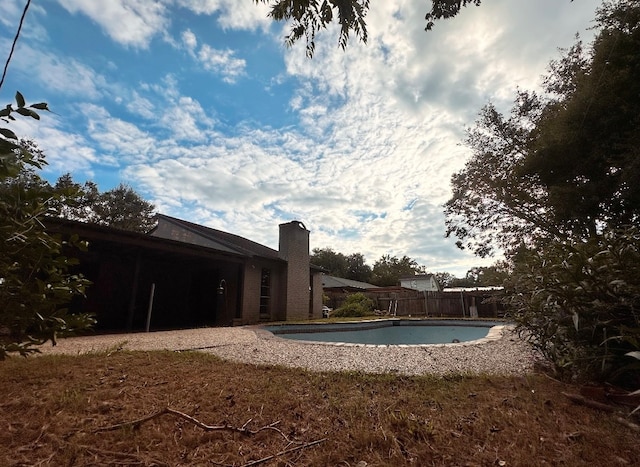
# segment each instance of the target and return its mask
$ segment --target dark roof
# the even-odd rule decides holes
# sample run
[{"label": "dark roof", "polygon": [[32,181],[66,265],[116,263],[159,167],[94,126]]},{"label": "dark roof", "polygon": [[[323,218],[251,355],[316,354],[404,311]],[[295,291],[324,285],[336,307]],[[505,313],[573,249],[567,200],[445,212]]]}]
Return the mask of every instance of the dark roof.
[{"label": "dark roof", "polygon": [[91,243],[95,241],[116,245],[119,252],[129,248],[142,248],[170,254],[186,255],[196,257],[218,258],[222,256],[230,260],[242,261],[244,255],[230,252],[216,251],[203,246],[153,236],[143,233],[128,231],[106,226],[60,218],[45,218],[44,223],[49,232],[73,235],[78,235],[79,239],[87,240]]},{"label": "dark roof", "polygon": [[346,288],[367,289],[378,288],[378,286],[363,282],[341,278],[335,277],[334,276],[322,275],[323,288]]},{"label": "dark roof", "polygon": [[[158,213],[157,218],[170,223],[180,228],[196,234],[199,238],[198,244],[214,249],[239,254],[245,256],[257,256],[270,259],[281,260],[278,251],[247,239],[239,236],[186,221]],[[149,234],[158,237],[156,231],[158,227]],[[171,239],[180,241],[181,239],[172,237]]]},{"label": "dark roof", "polygon": [[[186,240],[179,235],[174,236],[154,235],[158,226],[148,234],[129,231],[88,223],[58,218],[46,218],[45,223],[48,230],[61,233],[76,234],[82,239],[104,241],[121,247],[141,247],[173,254],[184,254],[192,256],[213,258],[222,256],[229,260],[240,261],[248,257],[259,257],[284,263],[287,261],[279,257],[278,251],[239,236],[195,224],[168,216],[160,214],[156,216],[168,222],[182,230],[195,234],[197,242],[191,238]],[[317,272],[324,271],[320,267],[310,264],[310,270]]]}]

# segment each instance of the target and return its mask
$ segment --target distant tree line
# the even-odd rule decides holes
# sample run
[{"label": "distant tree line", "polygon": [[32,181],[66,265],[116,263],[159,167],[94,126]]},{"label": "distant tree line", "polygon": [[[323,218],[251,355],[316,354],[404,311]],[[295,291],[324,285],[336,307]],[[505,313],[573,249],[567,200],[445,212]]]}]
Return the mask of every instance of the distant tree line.
[{"label": "distant tree line", "polygon": [[[410,276],[429,273],[424,265],[419,265],[417,261],[405,255],[401,258],[387,254],[380,257],[371,267],[366,263],[364,255],[360,253],[346,255],[326,246],[326,248],[313,248],[311,258],[312,264],[324,268],[329,275],[352,280],[369,283],[379,286],[394,286],[399,284],[400,278]],[[506,263],[497,262],[495,266],[471,268],[464,278],[458,278],[447,272],[439,272],[433,273],[441,288],[454,287],[500,286],[508,275],[508,268]]]},{"label": "distant tree line", "polygon": [[[112,227],[119,229],[145,233],[151,230],[155,225],[155,206],[141,197],[132,187],[123,183],[114,188],[101,193],[93,181],[87,181],[83,184],[75,182],[69,172],[60,176],[53,185],[38,175],[34,167],[24,167],[15,177],[7,178],[0,180],[0,197],[7,197],[9,193],[19,191],[48,192],[48,199],[45,216],[58,217]],[[44,153],[31,141],[24,141],[20,143],[30,148],[31,153],[37,153],[39,158],[44,159]]]},{"label": "distant tree line", "polygon": [[81,185],[73,181],[71,174],[67,173],[58,178],[53,189],[61,194],[52,205],[53,214],[59,217],[113,227],[118,229],[144,233],[148,233],[155,225],[155,205],[145,200],[129,185],[122,183],[110,190],[101,193],[94,182],[88,181]]}]

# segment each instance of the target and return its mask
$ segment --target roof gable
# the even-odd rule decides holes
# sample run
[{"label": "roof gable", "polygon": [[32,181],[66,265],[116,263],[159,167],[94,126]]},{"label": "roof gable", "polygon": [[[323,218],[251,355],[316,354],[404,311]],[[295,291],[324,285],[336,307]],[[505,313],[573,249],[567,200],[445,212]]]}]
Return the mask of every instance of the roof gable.
[{"label": "roof gable", "polygon": [[157,214],[158,224],[150,234],[152,236],[174,240],[204,246],[215,250],[239,254],[249,257],[256,256],[271,259],[276,259],[280,260],[278,251],[247,239],[239,236],[179,219],[161,214]]}]

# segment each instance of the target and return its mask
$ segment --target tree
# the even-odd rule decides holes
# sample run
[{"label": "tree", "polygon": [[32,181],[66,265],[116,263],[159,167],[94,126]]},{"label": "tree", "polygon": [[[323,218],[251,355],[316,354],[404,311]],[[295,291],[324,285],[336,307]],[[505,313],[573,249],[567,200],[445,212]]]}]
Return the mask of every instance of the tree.
[{"label": "tree", "polygon": [[474,278],[465,276],[466,277],[460,278],[456,277],[451,281],[450,286],[452,288],[471,288],[479,286],[475,283]]},{"label": "tree", "polygon": [[118,229],[141,232],[145,233],[151,230],[155,225],[154,214],[155,206],[141,198],[130,186],[121,183],[117,187],[102,194],[98,197],[97,203],[93,207],[97,217],[96,223],[110,226]]},{"label": "tree", "polygon": [[53,205],[56,215],[68,219],[108,226],[124,230],[147,233],[155,226],[155,206],[145,200],[129,186],[122,183],[112,190],[100,193],[95,183],[88,181],[81,185],[73,181],[71,175],[67,173],[59,177],[54,187],[58,195],[57,201]]},{"label": "tree", "polygon": [[549,74],[543,83],[548,94],[545,98],[520,90],[510,116],[505,118],[490,104],[484,108],[474,128],[467,131],[466,143],[474,153],[463,170],[452,177],[453,196],[445,205],[447,235],[456,235],[460,247],[471,248],[477,255],[486,256],[499,247],[511,254],[536,242],[565,241],[569,239],[586,239],[608,227],[615,228],[638,222],[640,214],[640,188],[636,182],[640,173],[640,58],[639,5],[635,2],[604,3],[597,17],[601,29],[589,55],[585,56],[580,41],[566,52],[560,61],[551,62]]},{"label": "tree", "polygon": [[568,226],[575,235],[590,237],[602,231],[602,226],[617,228],[636,223],[640,215],[640,187],[637,182],[640,175],[640,56],[640,5],[636,2],[608,2],[599,10],[597,19],[602,29],[595,39],[590,56],[583,62],[579,57],[569,61],[577,71],[559,76],[570,85],[557,101],[552,101],[547,107],[545,116],[540,122],[534,147],[521,170],[524,176],[535,175],[548,194],[549,204],[553,205],[556,221]]},{"label": "tree", "polygon": [[535,238],[565,236],[556,224],[549,211],[546,192],[535,176],[523,176],[520,169],[524,164],[536,133],[536,129],[544,106],[537,94],[520,91],[517,96],[510,117],[506,118],[496,110],[495,105],[489,104],[483,108],[474,128],[467,130],[466,144],[473,150],[472,156],[461,171],[452,176],[452,196],[444,205],[446,232],[447,237],[453,235],[458,238],[457,245],[462,249],[468,248],[481,257],[489,256],[497,249],[511,251]]},{"label": "tree", "polygon": [[404,255],[400,260],[396,256],[383,255],[379,260],[375,262],[372,271],[372,283],[379,286],[394,286],[398,284],[401,277],[410,276],[418,274],[424,274],[425,270],[424,266],[420,266],[416,261]]},{"label": "tree", "polygon": [[333,249],[326,247],[328,248],[313,248],[310,260],[312,264],[319,266],[325,269],[329,275],[344,278],[346,278],[348,266],[347,258],[344,254],[333,251]]},{"label": "tree", "polygon": [[97,222],[97,214],[93,208],[98,202],[100,194],[96,184],[90,181],[85,182],[84,186],[74,182],[70,173],[66,173],[59,177],[54,186],[58,196],[52,207],[57,216],[72,220],[76,220],[86,222]]},{"label": "tree", "polygon": [[460,12],[462,8],[471,5],[479,6],[481,4],[481,0],[432,0],[432,9],[426,14],[425,18],[427,21],[426,30],[432,30],[435,20],[452,18]]},{"label": "tree", "polygon": [[519,100],[507,120],[489,106],[485,110],[487,117],[468,133],[474,155],[463,171],[453,177],[454,197],[445,206],[448,230],[479,254],[486,254],[495,245],[505,248],[514,267],[507,284],[506,295],[510,315],[518,324],[519,331],[551,362],[558,373],[572,379],[594,379],[619,383],[636,389],[640,383],[640,324],[637,313],[640,297],[638,278],[639,251],[640,189],[637,184],[640,162],[640,2],[621,1],[605,2],[596,15],[600,30],[589,53],[585,54],[579,42],[558,61],[551,63],[549,76],[544,81],[546,97]]},{"label": "tree", "polygon": [[[55,344],[57,335],[69,333],[89,328],[95,322],[91,316],[84,314],[69,314],[66,305],[75,295],[82,294],[88,283],[82,276],[71,274],[69,268],[76,263],[64,254],[63,248],[84,246],[76,238],[66,243],[59,237],[47,233],[42,221],[49,211],[49,202],[56,197],[54,190],[36,175],[32,168],[40,169],[45,163],[44,154],[28,141],[21,141],[9,128],[0,128],[0,361],[14,351],[24,356],[37,351],[35,347],[49,341]],[[16,93],[16,110],[10,104],[0,112],[0,116],[7,124],[15,119],[14,114],[40,119],[35,109],[47,110],[46,104],[37,104],[27,107],[23,95]]]},{"label": "tree", "polygon": [[[37,175],[36,171],[34,166],[27,164],[23,164],[19,172],[12,176],[0,177],[0,194],[1,198],[5,198],[10,195],[12,190],[20,188],[38,190],[47,189],[51,188],[48,183]],[[38,164],[46,164],[44,154],[31,140],[20,140],[18,144],[30,152],[38,162]],[[18,162],[18,166],[22,163]]]},{"label": "tree", "polygon": [[[260,2],[272,5],[269,16],[278,21],[286,21],[291,22],[290,32],[285,38],[286,46],[291,46],[304,36],[306,43],[306,52],[308,57],[312,57],[315,49],[315,37],[317,32],[326,28],[335,21],[340,27],[338,43],[342,49],[346,48],[351,33],[355,34],[362,42],[366,43],[368,36],[365,18],[369,8],[369,0],[256,0],[256,3]],[[482,0],[431,0],[432,7],[425,16],[426,24],[425,30],[431,30],[436,20],[451,18],[457,15],[464,6],[471,5],[479,6]]]},{"label": "tree", "polygon": [[351,31],[366,44],[367,38],[367,32],[365,19],[369,6],[369,0],[322,0],[273,0],[260,0],[264,3],[273,3],[269,14],[275,21],[291,21],[290,33],[285,37],[286,46],[291,46],[304,36],[306,40],[306,50],[307,56],[312,57],[315,49],[315,37],[317,32],[325,28],[335,20],[340,25],[339,44],[345,50]]},{"label": "tree", "polygon": [[347,256],[347,268],[345,278],[357,281],[364,282],[368,282],[371,280],[372,270],[370,266],[366,264],[364,256],[360,253],[355,253]]},{"label": "tree", "polygon": [[451,287],[452,282],[456,279],[454,275],[448,272],[436,272],[438,273],[434,273],[435,279],[438,283],[441,289],[448,288],[446,287]]},{"label": "tree", "polygon": [[500,261],[492,266],[484,267],[476,267],[469,270],[466,274],[466,279],[470,281],[475,287],[489,287],[502,286],[504,282],[509,276],[509,267],[507,261]]}]

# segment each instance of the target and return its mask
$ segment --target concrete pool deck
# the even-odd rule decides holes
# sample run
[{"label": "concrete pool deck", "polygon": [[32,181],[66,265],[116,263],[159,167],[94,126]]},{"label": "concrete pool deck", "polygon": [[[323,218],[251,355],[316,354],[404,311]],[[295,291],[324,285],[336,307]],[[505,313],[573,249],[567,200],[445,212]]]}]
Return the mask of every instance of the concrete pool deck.
[{"label": "concrete pool deck", "polygon": [[88,353],[116,352],[124,350],[141,351],[167,350],[172,351],[201,351],[216,355],[223,359],[257,365],[276,365],[300,368],[316,371],[352,371],[372,373],[392,373],[412,375],[431,374],[441,375],[454,373],[523,374],[532,371],[538,358],[531,348],[506,326],[496,330],[481,342],[466,342],[451,344],[409,345],[328,345],[324,343],[295,341],[266,335],[260,327],[204,328],[175,331],[101,335],[60,339],[57,346],[46,345],[41,347],[42,354],[59,354],[76,355]]}]

